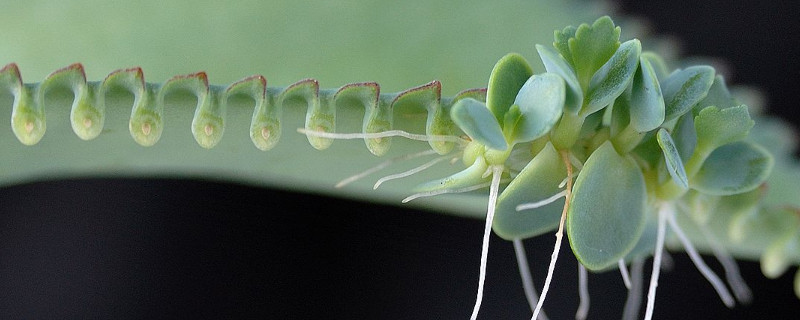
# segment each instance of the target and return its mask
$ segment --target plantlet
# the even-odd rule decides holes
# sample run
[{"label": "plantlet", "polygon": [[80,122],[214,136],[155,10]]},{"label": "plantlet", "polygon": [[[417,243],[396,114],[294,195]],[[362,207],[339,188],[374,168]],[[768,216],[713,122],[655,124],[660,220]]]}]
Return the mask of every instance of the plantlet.
[{"label": "plantlet", "polygon": [[[264,77],[252,76],[227,86],[209,85],[205,72],[176,77],[161,84],[145,82],[141,68],[126,69],[111,73],[104,81],[88,82],[81,64],[55,71],[41,83],[23,83],[17,65],[9,64],[0,71],[0,79],[13,95],[12,130],[22,145],[45,143],[51,128],[49,110],[71,99],[70,128],[80,139],[93,140],[105,148],[104,136],[131,134],[133,143],[115,147],[112,152],[124,152],[144,165],[163,164],[176,160],[153,159],[139,147],[168,148],[179,142],[170,121],[191,123],[192,138],[204,149],[249,145],[247,155],[280,147],[291,136],[300,136],[316,149],[331,148],[334,139],[362,138],[370,154],[397,157],[374,168],[380,169],[408,158],[443,155],[413,169],[377,180],[375,187],[452,159],[460,159],[465,168],[452,175],[418,185],[408,200],[440,194],[490,189],[474,319],[480,310],[490,231],[512,241],[519,253],[523,239],[557,230],[550,271],[554,269],[562,235],[566,230],[572,251],[583,266],[580,279],[586,280],[585,271],[626,270],[628,264],[636,265],[652,255],[655,260],[648,293],[647,318],[653,310],[663,247],[667,239],[667,225],[719,293],[725,305],[733,305],[733,298],[719,278],[708,270],[695,252],[694,245],[714,252],[722,260],[761,256],[766,275],[777,276],[800,260],[797,249],[798,208],[784,203],[789,198],[769,198],[763,187],[773,167],[797,172],[786,149],[776,155],[747,136],[754,124],[750,111],[729,93],[722,77],[706,65],[673,70],[657,54],[642,50],[639,40],[620,41],[620,30],[607,16],[592,23],[557,31],[553,46],[536,46],[547,72],[536,74],[523,57],[512,53],[502,58],[491,73],[487,89],[465,90],[451,98],[441,98],[441,84],[437,81],[397,93],[381,93],[377,83],[353,83],[334,89],[321,89],[316,80],[303,80],[285,88],[268,87]],[[339,111],[365,110],[359,132],[346,131],[354,126],[339,126]],[[420,144],[393,137],[427,141],[430,151],[389,154],[396,144]],[[540,301],[532,298],[533,319],[539,317],[551,281],[548,275]],[[746,290],[732,272],[727,276],[739,300],[747,300]],[[187,156],[210,157],[199,161],[215,162],[217,157],[199,148]],[[128,130],[104,133],[105,123],[113,121]],[[339,184],[340,188],[366,175],[360,174]],[[247,119],[250,126],[234,126],[235,120]],[[585,317],[588,304],[582,304],[578,317]],[[626,310],[638,314],[638,306],[631,304]],[[536,296],[528,282],[528,297]],[[524,253],[519,264],[524,273]],[[727,242],[728,236],[742,242]]]}]

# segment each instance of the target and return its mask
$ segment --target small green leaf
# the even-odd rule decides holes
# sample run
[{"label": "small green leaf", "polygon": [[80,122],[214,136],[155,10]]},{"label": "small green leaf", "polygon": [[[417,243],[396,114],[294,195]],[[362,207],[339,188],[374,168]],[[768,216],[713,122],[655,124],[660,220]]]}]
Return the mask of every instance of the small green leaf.
[{"label": "small green leaf", "polygon": [[568,26],[561,30],[556,30],[554,33],[554,41],[553,45],[559,52],[564,59],[566,61],[572,66],[574,66],[574,62],[572,56],[569,46],[569,40],[575,37],[576,32],[577,28],[573,26]]},{"label": "small green leaf", "polygon": [[633,79],[631,91],[630,116],[630,123],[637,132],[645,132],[653,130],[662,124],[665,118],[665,105],[658,79],[655,70],[649,61],[643,57],[640,57],[640,63]]},{"label": "small green leaf", "polygon": [[641,53],[641,59],[648,61],[653,68],[655,74],[660,82],[665,81],[668,76],[669,76],[669,72],[666,63],[662,57],[655,53],[650,51],[646,51]]},{"label": "small green leaf", "polygon": [[665,105],[665,121],[669,121],[678,117],[691,110],[693,106],[705,98],[714,80],[714,68],[707,66],[693,66],[676,72],[671,75],[663,82],[662,89]]},{"label": "small green leaf", "polygon": [[456,124],[472,139],[493,149],[500,150],[506,150],[508,145],[505,139],[501,128],[498,122],[484,103],[471,98],[466,98],[458,101],[451,109],[451,117]]},{"label": "small green leaf", "polygon": [[[560,76],[552,73],[544,73],[544,74],[532,76],[523,86],[516,97],[513,105],[518,106],[521,117],[514,123],[504,123],[504,126],[513,126],[513,135],[511,138],[513,142],[526,142],[531,141],[548,133],[560,118],[562,114],[564,106],[566,91],[564,81]],[[507,130],[512,128],[503,128]]]},{"label": "small green leaf", "polygon": [[678,119],[673,130],[672,135],[674,142],[682,161],[685,163],[690,159],[697,145],[697,133],[695,127],[694,116],[691,114],[686,114]]},{"label": "small green leaf", "polygon": [[635,39],[623,43],[610,59],[592,76],[588,87],[584,109],[580,113],[584,115],[593,113],[612,103],[629,85],[637,69],[641,47],[640,41]]},{"label": "small green leaf", "polygon": [[716,148],[704,162],[697,174],[691,179],[691,187],[704,193],[715,195],[730,195],[750,191],[756,188],[767,179],[774,162],[772,156],[762,147],[746,142],[736,142]]},{"label": "small green leaf", "polygon": [[607,141],[589,157],[574,186],[566,223],[567,232],[573,252],[578,260],[590,270],[599,270],[611,266],[627,255],[637,243],[644,230],[647,194],[643,175],[640,169],[631,159],[622,157],[616,152],[611,143]]},{"label": "small green leaf", "polygon": [[566,168],[558,153],[550,142],[531,160],[509,184],[499,196],[493,223],[493,230],[499,236],[507,240],[530,238],[551,231],[558,226],[563,208],[564,200],[560,199],[546,205],[533,209],[519,211],[515,209],[520,205],[545,200],[558,193],[563,189],[558,187],[567,174]]},{"label": "small green leaf", "polygon": [[665,128],[660,128],[657,134],[657,140],[662,150],[667,167],[670,175],[675,182],[684,189],[688,189],[688,181],[681,157],[670,135]]},{"label": "small green leaf", "polygon": [[525,58],[518,54],[514,53],[510,53],[499,60],[494,67],[490,76],[487,91],[486,104],[499,123],[504,120],[504,115],[513,103],[519,91],[525,83],[533,74],[532,69]]},{"label": "small green leaf", "polygon": [[487,180],[484,176],[487,170],[488,166],[483,156],[477,156],[472,164],[463,170],[452,175],[444,178],[423,183],[413,189],[416,192],[425,192],[448,189],[457,189],[475,186],[487,181]]},{"label": "small green leaf", "polygon": [[749,131],[754,125],[754,121],[751,119],[746,106],[741,106],[723,109],[712,106],[701,110],[694,119],[697,136],[697,148],[702,152],[710,152],[723,145],[744,139],[747,135]]},{"label": "small green leaf", "polygon": [[575,32],[575,36],[568,40],[568,45],[577,76],[584,89],[589,81],[593,76],[615,53],[620,45],[619,38],[621,30],[619,27],[615,27],[614,23],[610,17],[605,16],[598,19],[590,26],[587,24],[580,25]]},{"label": "small green leaf", "polygon": [[550,48],[537,44],[536,48],[544,65],[547,72],[554,73],[562,77],[566,83],[568,88],[566,95],[564,110],[573,114],[577,114],[582,106],[583,100],[583,93],[574,70],[570,64],[557,52]]}]

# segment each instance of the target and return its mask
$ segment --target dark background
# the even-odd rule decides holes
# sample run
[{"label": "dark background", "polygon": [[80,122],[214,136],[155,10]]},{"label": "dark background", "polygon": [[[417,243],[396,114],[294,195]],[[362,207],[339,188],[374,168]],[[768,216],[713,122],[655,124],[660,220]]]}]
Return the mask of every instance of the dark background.
[{"label": "dark background", "polygon": [[[467,319],[474,303],[483,221],[457,218],[395,206],[387,206],[215,182],[176,180],[91,179],[35,183],[0,189],[0,318],[216,318],[437,319]],[[731,66],[728,83],[760,86],[768,94],[770,111],[798,123],[796,108],[799,81],[798,2],[712,1],[679,1],[659,4],[623,0],[619,8],[623,13],[646,17],[657,34],[673,34],[683,41],[683,54],[722,57]],[[800,310],[800,302],[792,292],[793,269],[778,280],[765,279],[756,262],[740,262],[745,277],[755,294],[753,305],[728,310],[682,252],[674,254],[674,270],[661,274],[655,319],[793,319]],[[528,319],[530,314],[519,280],[511,244],[493,236],[481,319]],[[572,319],[577,304],[576,263],[565,244],[545,309],[552,319]],[[626,294],[618,272],[590,275],[591,306],[590,319],[619,319]],[[541,289],[554,238],[549,235],[526,241],[537,287]],[[705,260],[721,275],[721,267],[708,256]]]}]

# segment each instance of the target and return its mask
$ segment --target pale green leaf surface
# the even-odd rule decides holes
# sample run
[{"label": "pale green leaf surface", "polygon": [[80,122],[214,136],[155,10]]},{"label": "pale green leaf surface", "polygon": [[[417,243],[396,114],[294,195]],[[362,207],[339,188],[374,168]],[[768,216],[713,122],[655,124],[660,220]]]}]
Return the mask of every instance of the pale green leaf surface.
[{"label": "pale green leaf surface", "polygon": [[581,110],[581,114],[585,115],[593,113],[613,102],[629,85],[637,69],[641,49],[641,45],[639,41],[635,39],[624,42],[614,54],[591,78],[585,100],[584,109]]},{"label": "pale green leaf surface", "polygon": [[730,195],[750,191],[757,187],[767,179],[771,171],[774,161],[769,153],[763,148],[748,142],[735,142],[715,149],[705,161],[696,175],[691,179],[690,184],[692,188],[707,194],[718,195]]},{"label": "pale green leaf surface", "polygon": [[561,77],[553,73],[543,73],[545,74],[535,75],[528,79],[516,97],[514,105],[518,106],[522,117],[515,124],[514,133],[512,137],[514,142],[527,142],[538,138],[548,133],[560,118],[563,112],[566,93],[565,82]]},{"label": "pale green leaf surface", "polygon": [[688,188],[688,180],[680,154],[670,135],[664,128],[658,130],[657,135],[658,143],[662,150],[668,171],[673,181],[675,181],[680,186],[685,189]]},{"label": "pale green leaf surface", "polygon": [[694,119],[695,128],[697,135],[697,148],[702,152],[709,152],[723,145],[744,139],[750,130],[754,125],[754,121],[751,119],[746,106],[741,106],[722,109],[713,106],[702,109]]},{"label": "pale green leaf surface", "polygon": [[451,109],[451,117],[456,124],[468,135],[474,140],[491,148],[498,150],[506,150],[508,146],[499,123],[483,102],[470,98],[466,98],[458,101]]},{"label": "pale green leaf surface", "polygon": [[693,66],[683,70],[677,71],[670,75],[662,84],[662,90],[665,103],[665,122],[679,117],[685,113],[691,110],[693,106],[705,98],[714,80],[715,70],[708,66]]},{"label": "pale green leaf surface", "polygon": [[620,28],[615,26],[613,22],[607,15],[596,20],[591,26],[588,24],[581,24],[577,29],[574,36],[567,41],[571,58],[579,81],[580,81],[584,90],[587,86],[589,81],[593,76],[611,57],[616,52],[619,45]]},{"label": "pale green leaf surface", "polygon": [[502,57],[495,65],[490,75],[487,90],[486,104],[499,122],[503,121],[505,114],[514,102],[515,98],[522,87],[525,83],[533,74],[532,69],[525,58],[513,52]]},{"label": "pale green leaf surface", "polygon": [[572,198],[567,216],[566,229],[573,252],[578,260],[590,270],[597,270],[609,267],[627,255],[637,243],[644,230],[647,197],[644,178],[640,169],[633,161],[618,154],[610,142],[606,142],[589,157],[575,182]]},{"label": "pale green leaf surface", "polygon": [[661,125],[665,118],[665,104],[656,72],[648,59],[640,57],[639,67],[636,72],[633,79],[631,91],[630,116],[630,122],[636,131],[641,132],[646,132],[654,129]]},{"label": "pale green leaf surface", "polygon": [[564,110],[573,114],[577,114],[582,106],[583,102],[583,91],[580,86],[574,70],[570,64],[556,51],[548,47],[537,44],[536,49],[547,71],[561,76],[565,81],[568,88],[566,95]]},{"label": "pale green leaf surface", "polygon": [[552,144],[548,143],[522,170],[516,177],[504,190],[499,196],[493,224],[493,229],[496,234],[505,239],[523,239],[533,237],[555,229],[559,223],[564,203],[563,198],[538,208],[520,211],[515,210],[518,205],[535,202],[547,199],[563,190],[557,187],[566,176],[567,172],[564,163]]}]

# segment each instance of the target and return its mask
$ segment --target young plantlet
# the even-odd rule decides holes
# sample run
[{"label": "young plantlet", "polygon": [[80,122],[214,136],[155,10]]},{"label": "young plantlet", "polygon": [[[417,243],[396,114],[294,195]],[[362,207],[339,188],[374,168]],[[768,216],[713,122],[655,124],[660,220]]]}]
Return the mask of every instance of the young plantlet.
[{"label": "young plantlet", "polygon": [[[337,189],[402,161],[440,155],[411,169],[379,178],[373,186],[424,172],[444,160],[462,159],[464,169],[451,175],[418,185],[402,202],[443,194],[489,189],[481,251],[477,291],[470,319],[477,319],[482,304],[491,232],[513,242],[524,289],[534,319],[546,319],[543,311],[565,232],[579,265],[580,301],[575,319],[586,319],[589,310],[588,273],[619,269],[628,292],[623,319],[637,318],[642,299],[644,258],[654,257],[644,319],[652,319],[660,272],[670,258],[663,246],[670,230],[728,307],[736,302],[718,277],[700,259],[698,249],[712,251],[722,263],[736,299],[746,303],[750,294],[732,258],[760,258],[763,274],[775,278],[800,261],[800,214],[796,182],[800,175],[790,144],[772,136],[788,136],[779,125],[755,130],[756,137],[748,136],[755,123],[748,108],[731,95],[720,75],[710,66],[694,66],[672,72],[657,54],[643,51],[637,39],[620,42],[620,29],[606,16],[592,23],[556,31],[553,47],[535,46],[547,72],[536,74],[522,55],[511,53],[501,58],[492,69],[486,89],[465,90],[451,98],[442,98],[438,80],[394,94],[381,93],[378,84],[371,82],[347,84],[337,89],[320,89],[318,81],[309,78],[284,88],[270,88],[263,76],[250,76],[227,87],[210,85],[204,72],[175,77],[162,84],[146,83],[139,67],[112,72],[101,82],[87,82],[82,65],[75,64],[54,72],[41,83],[25,84],[15,63],[0,69],[0,84],[13,95],[11,129],[22,144],[35,146],[44,136],[46,125],[44,114],[45,94],[55,87],[72,90],[71,127],[79,139],[92,140],[103,133],[108,92],[120,88],[133,96],[128,127],[132,140],[145,148],[157,144],[164,130],[165,102],[189,98],[196,103],[191,125],[191,135],[204,152],[221,142],[231,102],[241,95],[252,100],[253,111],[248,129],[251,142],[259,150],[272,150],[281,139],[281,114],[286,107],[305,108],[305,123],[298,130],[316,150],[327,149],[338,139],[363,139],[368,151],[377,157],[388,153],[393,136],[428,142],[430,149],[397,156],[337,183]],[[540,298],[534,289],[522,240],[554,231],[556,239]],[[336,108],[364,108],[361,133],[336,133]],[[394,113],[410,109],[427,112],[423,134],[396,129],[394,121],[413,122]],[[800,271],[794,285],[800,297]],[[770,175],[774,166],[781,174]]]}]

